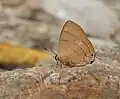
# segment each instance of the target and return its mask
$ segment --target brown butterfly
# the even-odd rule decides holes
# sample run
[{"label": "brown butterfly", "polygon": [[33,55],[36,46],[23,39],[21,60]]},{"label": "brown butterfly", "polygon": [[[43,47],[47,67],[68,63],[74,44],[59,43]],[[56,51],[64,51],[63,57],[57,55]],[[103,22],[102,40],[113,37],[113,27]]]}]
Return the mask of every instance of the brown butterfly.
[{"label": "brown butterfly", "polygon": [[96,53],[92,44],[88,39],[83,30],[79,25],[71,21],[67,21],[64,25],[62,30],[61,33],[58,43],[58,54],[56,54],[55,59],[64,65],[71,67],[78,66],[83,66],[87,64],[92,64],[94,62]]}]

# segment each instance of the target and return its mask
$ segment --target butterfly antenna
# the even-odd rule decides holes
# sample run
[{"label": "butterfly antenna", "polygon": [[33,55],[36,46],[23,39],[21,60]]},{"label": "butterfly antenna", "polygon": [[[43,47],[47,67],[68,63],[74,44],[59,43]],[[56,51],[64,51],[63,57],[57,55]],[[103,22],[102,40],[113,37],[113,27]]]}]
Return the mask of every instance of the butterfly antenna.
[{"label": "butterfly antenna", "polygon": [[96,56],[99,50],[98,49],[95,53],[95,57]]},{"label": "butterfly antenna", "polygon": [[95,57],[101,60],[101,58],[96,56],[99,51],[98,49],[95,53]]},{"label": "butterfly antenna", "polygon": [[44,48],[46,50],[51,52],[56,55],[57,55],[54,51],[50,49]]}]

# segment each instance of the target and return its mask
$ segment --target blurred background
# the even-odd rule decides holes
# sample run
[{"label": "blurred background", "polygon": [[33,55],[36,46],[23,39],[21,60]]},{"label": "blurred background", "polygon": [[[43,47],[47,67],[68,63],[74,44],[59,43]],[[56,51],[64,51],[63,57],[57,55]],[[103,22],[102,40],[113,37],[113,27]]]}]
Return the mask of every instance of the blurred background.
[{"label": "blurred background", "polygon": [[23,45],[26,47],[42,49],[44,47],[52,49],[57,43],[58,37],[59,39],[60,32],[64,23],[68,20],[70,20],[74,21],[82,27],[89,37],[93,44],[104,45],[114,46],[118,44],[119,46],[120,42],[120,1],[118,0],[70,0],[51,0],[53,1],[47,0],[0,0],[0,42],[8,42],[16,45],[18,44]]}]

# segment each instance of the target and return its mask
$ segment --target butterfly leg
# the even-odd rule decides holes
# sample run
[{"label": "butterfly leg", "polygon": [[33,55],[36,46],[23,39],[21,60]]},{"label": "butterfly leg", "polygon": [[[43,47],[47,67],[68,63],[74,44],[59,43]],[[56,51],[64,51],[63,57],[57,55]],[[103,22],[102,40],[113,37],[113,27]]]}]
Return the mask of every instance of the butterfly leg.
[{"label": "butterfly leg", "polygon": [[57,60],[56,67],[57,68],[65,68],[66,67],[62,62],[58,61]]},{"label": "butterfly leg", "polygon": [[62,68],[62,63],[59,61],[57,61],[56,66],[56,68]]}]

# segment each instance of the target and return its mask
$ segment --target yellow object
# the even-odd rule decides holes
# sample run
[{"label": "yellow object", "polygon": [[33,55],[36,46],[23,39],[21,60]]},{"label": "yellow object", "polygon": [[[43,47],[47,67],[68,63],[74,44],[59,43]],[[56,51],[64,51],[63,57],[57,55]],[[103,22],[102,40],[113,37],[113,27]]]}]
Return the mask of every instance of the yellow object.
[{"label": "yellow object", "polygon": [[19,46],[15,46],[10,44],[4,43],[0,43],[0,64],[29,64],[33,65],[37,63],[43,59],[47,59],[48,57],[48,53],[46,52],[44,52],[28,48],[26,48]]}]

